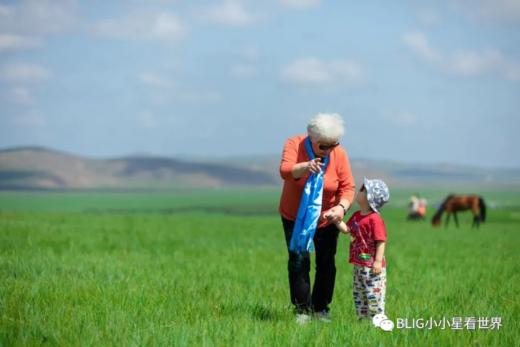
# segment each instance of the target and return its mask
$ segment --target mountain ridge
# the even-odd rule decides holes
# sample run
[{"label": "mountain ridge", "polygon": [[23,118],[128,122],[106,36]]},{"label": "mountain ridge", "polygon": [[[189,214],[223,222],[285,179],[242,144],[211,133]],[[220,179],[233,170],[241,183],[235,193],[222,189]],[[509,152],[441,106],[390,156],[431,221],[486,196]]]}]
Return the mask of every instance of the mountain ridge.
[{"label": "mountain ridge", "polygon": [[[277,186],[281,184],[278,169],[280,158],[274,155],[190,160],[153,155],[132,155],[103,159],[76,155],[72,153],[36,146],[26,146],[0,149],[0,189],[55,189],[59,190],[82,189],[139,189],[192,188],[246,186]],[[364,176],[382,178],[395,187],[405,187],[477,185],[520,186],[520,169],[491,169],[445,163],[441,164],[418,164],[402,163],[385,160],[351,159],[351,165],[356,181],[360,182]]]}]

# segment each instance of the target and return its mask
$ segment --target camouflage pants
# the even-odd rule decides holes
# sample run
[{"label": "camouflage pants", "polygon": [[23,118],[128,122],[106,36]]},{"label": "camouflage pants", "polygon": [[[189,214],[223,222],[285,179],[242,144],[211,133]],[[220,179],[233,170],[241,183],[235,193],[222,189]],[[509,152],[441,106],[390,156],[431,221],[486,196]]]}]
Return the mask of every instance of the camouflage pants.
[{"label": "camouflage pants", "polygon": [[373,274],[370,267],[354,266],[353,273],[353,298],[358,318],[368,318],[380,313],[384,314],[385,306],[386,278],[386,268],[383,268],[380,274],[376,275]]}]

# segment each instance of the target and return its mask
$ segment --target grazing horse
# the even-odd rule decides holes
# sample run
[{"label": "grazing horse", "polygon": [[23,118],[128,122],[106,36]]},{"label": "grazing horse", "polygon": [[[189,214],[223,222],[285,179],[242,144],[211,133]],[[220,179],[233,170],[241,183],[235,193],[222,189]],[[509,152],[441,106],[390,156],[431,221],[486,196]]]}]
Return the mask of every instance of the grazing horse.
[{"label": "grazing horse", "polygon": [[457,215],[457,211],[462,211],[471,210],[474,216],[472,225],[472,229],[475,225],[478,228],[481,222],[485,222],[486,216],[486,206],[482,197],[475,195],[456,195],[450,194],[443,202],[435,214],[432,219],[432,225],[435,227],[440,225],[443,212],[447,212],[447,217],[445,223],[446,228],[449,222],[450,216],[453,214],[456,226],[459,226]]}]

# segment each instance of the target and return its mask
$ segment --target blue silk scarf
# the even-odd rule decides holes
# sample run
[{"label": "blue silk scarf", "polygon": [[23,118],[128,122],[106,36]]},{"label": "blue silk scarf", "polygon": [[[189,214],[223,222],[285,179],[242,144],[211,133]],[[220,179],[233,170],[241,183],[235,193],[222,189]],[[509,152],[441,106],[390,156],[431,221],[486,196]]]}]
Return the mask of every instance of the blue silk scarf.
[{"label": "blue silk scarf", "polygon": [[[310,173],[303,190],[297,215],[289,247],[289,250],[298,254],[305,252],[310,252],[314,251],[314,246],[313,239],[318,223],[322,207],[323,189],[323,179],[329,160],[328,156],[323,159],[323,165],[319,173]],[[310,138],[305,139],[305,147],[308,155],[311,160],[315,158],[312,148]]]}]

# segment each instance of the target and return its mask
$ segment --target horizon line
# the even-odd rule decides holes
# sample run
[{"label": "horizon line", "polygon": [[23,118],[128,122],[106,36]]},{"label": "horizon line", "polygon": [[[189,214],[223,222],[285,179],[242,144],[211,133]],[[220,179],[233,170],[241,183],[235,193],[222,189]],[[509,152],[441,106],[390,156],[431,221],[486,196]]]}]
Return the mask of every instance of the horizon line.
[{"label": "horizon line", "polygon": [[[219,156],[198,154],[186,156],[163,155],[147,152],[139,153],[137,152],[126,154],[107,156],[100,156],[75,153],[67,150],[57,149],[45,146],[37,145],[19,145],[13,146],[0,147],[0,153],[27,150],[52,152],[60,154],[78,157],[93,160],[113,160],[140,157],[178,159],[189,162],[190,157],[196,161],[200,160],[211,161],[213,157],[214,160],[237,159],[241,159],[249,157],[271,157],[273,158],[282,156],[278,153],[253,153],[233,155],[230,156],[220,155]],[[434,165],[464,167],[485,170],[500,170],[513,171],[520,170],[520,166],[481,166],[473,164],[451,162],[431,161],[410,161],[394,159],[373,158],[361,157],[349,157],[350,161],[363,161],[384,162],[396,164],[428,166]]]}]

